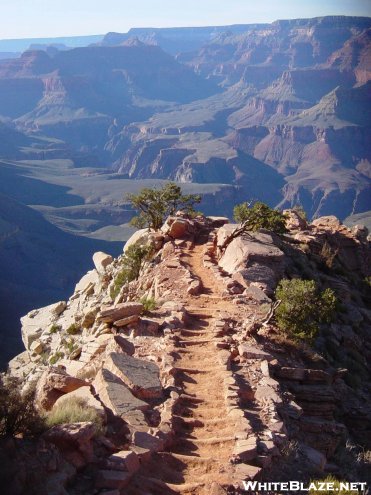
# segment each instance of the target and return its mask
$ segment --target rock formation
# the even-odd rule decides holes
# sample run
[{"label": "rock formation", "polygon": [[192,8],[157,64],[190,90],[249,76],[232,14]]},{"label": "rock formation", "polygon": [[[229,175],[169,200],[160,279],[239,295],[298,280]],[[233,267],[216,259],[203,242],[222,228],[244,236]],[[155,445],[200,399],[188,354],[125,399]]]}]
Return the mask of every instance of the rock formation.
[{"label": "rock formation", "polygon": [[[243,493],[243,480],[278,480],[299,478],[305,481],[331,472],[346,477],[348,468],[338,455],[350,440],[370,450],[371,406],[368,379],[370,374],[370,313],[367,306],[365,278],[370,276],[370,248],[366,230],[359,227],[348,229],[334,217],[323,217],[309,225],[294,212],[287,211],[289,233],[281,237],[265,231],[250,233],[233,241],[224,252],[220,251],[221,242],[234,228],[226,218],[189,217],[180,213],[166,221],[161,233],[140,232],[129,243],[151,243],[153,256],[144,266],[138,279],[122,286],[113,301],[111,289],[120,270],[120,257],[113,259],[101,252],[94,255],[95,268],[84,276],[69,299],[28,313],[22,320],[22,335],[26,351],[9,362],[8,375],[21,378],[24,391],[36,384],[36,401],[38,409],[46,414],[74,396],[79,398],[98,412],[106,427],[98,434],[91,422],[55,425],[26,446],[37,458],[40,477],[34,484],[40,494],[180,494]],[[334,288],[341,304],[336,320],[321,332],[313,348],[297,344],[281,334],[270,313],[275,286],[284,277],[315,278],[321,286]],[[9,481],[9,494],[23,494],[25,480],[34,467],[17,438],[17,443],[2,446],[22,468],[25,477]],[[143,306],[150,297],[156,300],[157,307],[144,316]]]}]

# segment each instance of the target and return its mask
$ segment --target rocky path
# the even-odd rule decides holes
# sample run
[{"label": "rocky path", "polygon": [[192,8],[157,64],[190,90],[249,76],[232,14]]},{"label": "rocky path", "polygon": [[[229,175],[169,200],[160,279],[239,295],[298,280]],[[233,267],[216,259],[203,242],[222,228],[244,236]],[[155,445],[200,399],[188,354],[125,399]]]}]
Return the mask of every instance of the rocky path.
[{"label": "rocky path", "polygon": [[233,483],[233,471],[230,462],[236,440],[234,434],[236,430],[234,421],[229,415],[226,400],[227,382],[230,377],[228,370],[228,363],[221,358],[223,351],[216,347],[217,340],[214,322],[229,309],[221,295],[223,288],[219,286],[213,275],[202,263],[203,245],[199,244],[184,252],[182,261],[188,265],[193,275],[202,281],[202,293],[196,296],[188,296],[186,308],[191,318],[186,328],[181,331],[181,339],[178,343],[176,367],[177,375],[184,392],[177,407],[175,419],[176,439],[170,452],[157,453],[136,477],[127,493],[131,495],[148,493],[152,495],[178,493],[185,495],[210,495],[213,484],[227,486]]}]

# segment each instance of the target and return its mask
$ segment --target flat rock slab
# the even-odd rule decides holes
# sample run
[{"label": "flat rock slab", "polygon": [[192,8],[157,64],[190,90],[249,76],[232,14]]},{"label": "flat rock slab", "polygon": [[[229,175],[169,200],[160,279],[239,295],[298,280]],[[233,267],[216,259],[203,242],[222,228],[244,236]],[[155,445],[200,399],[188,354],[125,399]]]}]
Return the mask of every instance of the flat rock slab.
[{"label": "flat rock slab", "polygon": [[138,457],[136,453],[132,451],[120,451],[111,455],[108,460],[112,464],[117,466],[116,469],[122,471],[126,471],[130,473],[135,473],[139,469],[140,465]]},{"label": "flat rock slab", "polygon": [[116,376],[107,369],[104,368],[99,371],[93,383],[95,390],[103,404],[110,409],[111,409],[114,414],[120,417],[124,416],[131,411],[140,410],[145,410],[149,408],[149,405],[145,402],[135,397],[123,382]]},{"label": "flat rock slab", "polygon": [[238,348],[239,355],[247,359],[251,359],[264,360],[270,361],[274,359],[274,357],[270,354],[253,346],[252,346],[245,344],[241,344]]},{"label": "flat rock slab", "polygon": [[84,380],[73,377],[58,368],[48,368],[42,375],[37,384],[36,390],[35,403],[37,408],[42,411],[43,410],[47,411],[51,409],[56,401],[63,395],[78,389],[79,388],[88,385]]},{"label": "flat rock slab", "polygon": [[242,462],[247,462],[251,461],[256,458],[257,452],[257,441],[256,437],[252,435],[247,438],[243,440],[244,439],[237,440],[233,451],[233,455]]},{"label": "flat rock slab", "polygon": [[[259,467],[253,466],[246,464],[238,464],[236,467],[235,471],[236,481],[245,481],[254,480],[258,478],[263,468]],[[242,488],[244,488],[243,485]]]},{"label": "flat rock slab", "polygon": [[135,396],[142,399],[162,398],[162,388],[159,376],[159,367],[154,363],[138,359],[122,353],[111,352],[108,357],[105,363],[105,367],[120,378],[132,391]]},{"label": "flat rock slab", "polygon": [[294,383],[290,385],[290,391],[294,393],[296,398],[299,400],[313,402],[333,402],[337,399],[334,390],[330,386],[314,385],[303,385]]},{"label": "flat rock slab", "polygon": [[114,326],[118,327],[122,327],[126,326],[130,324],[137,323],[139,318],[139,316],[137,315],[132,315],[121,319],[114,322]]},{"label": "flat rock slab", "polygon": [[132,442],[135,446],[143,449],[147,449],[151,452],[158,452],[164,449],[164,444],[162,440],[148,433],[140,431],[135,431],[132,436]]},{"label": "flat rock slab", "polygon": [[127,317],[135,315],[139,316],[143,310],[143,306],[141,303],[133,302],[125,302],[117,305],[104,308],[100,312],[97,318],[99,322],[111,323]]},{"label": "flat rock slab", "polygon": [[299,381],[310,382],[324,383],[328,384],[331,383],[332,378],[330,374],[322,370],[299,368],[282,367],[275,369],[275,375],[281,378],[286,379]]},{"label": "flat rock slab", "polygon": [[132,342],[131,342],[120,335],[115,335],[114,338],[115,343],[116,343],[123,352],[129,355],[133,355],[135,351],[135,348]]}]

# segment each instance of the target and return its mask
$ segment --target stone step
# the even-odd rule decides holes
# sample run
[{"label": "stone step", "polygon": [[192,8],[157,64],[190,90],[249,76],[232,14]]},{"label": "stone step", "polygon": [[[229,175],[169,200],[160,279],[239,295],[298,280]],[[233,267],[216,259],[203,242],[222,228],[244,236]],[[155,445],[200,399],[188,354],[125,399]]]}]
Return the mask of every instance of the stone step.
[{"label": "stone step", "polygon": [[204,339],[206,340],[199,339],[195,340],[188,339],[190,340],[180,340],[178,341],[178,345],[183,345],[187,346],[196,345],[202,345],[214,342],[217,340]]},{"label": "stone step", "polygon": [[[179,348],[177,348],[177,352],[181,354],[184,354],[195,355],[195,349]],[[202,351],[202,354],[205,355],[215,356],[215,348],[206,348],[208,349],[203,348],[198,350]]]},{"label": "stone step", "polygon": [[212,367],[204,368],[201,370],[197,368],[181,367],[177,367],[176,365],[173,369],[174,373],[179,372],[198,375],[197,374],[203,375],[201,374],[211,374],[214,372],[222,373],[226,371],[226,367],[221,364]]},{"label": "stone step", "polygon": [[206,463],[219,463],[219,461],[213,457],[204,457],[196,455],[192,455],[180,454],[171,452],[165,452],[161,453],[162,458],[163,457],[171,457],[181,461],[185,463],[201,463],[199,464]]},{"label": "stone step", "polygon": [[193,418],[185,417],[184,417],[180,415],[174,415],[173,418],[178,421],[190,426],[192,426],[195,428],[204,428],[205,426],[212,425],[218,425],[224,423],[225,423],[228,428],[229,428],[235,423],[229,419],[222,417],[207,419],[201,419],[203,420]]},{"label": "stone step", "polygon": [[227,443],[236,442],[236,438],[233,436],[228,436],[224,437],[213,437],[205,439],[190,439],[190,441],[196,445],[216,445],[222,443]]},{"label": "stone step", "polygon": [[163,489],[165,493],[169,493],[169,490],[171,490],[175,493],[183,494],[184,493],[192,492],[196,490],[205,486],[205,483],[196,483],[198,482],[190,483],[177,484],[167,483],[159,479],[150,477],[141,477],[144,486],[149,484],[153,487]]},{"label": "stone step", "polygon": [[184,336],[198,336],[198,337],[202,335],[208,333],[205,331],[194,330],[182,329],[180,332],[181,335]]}]

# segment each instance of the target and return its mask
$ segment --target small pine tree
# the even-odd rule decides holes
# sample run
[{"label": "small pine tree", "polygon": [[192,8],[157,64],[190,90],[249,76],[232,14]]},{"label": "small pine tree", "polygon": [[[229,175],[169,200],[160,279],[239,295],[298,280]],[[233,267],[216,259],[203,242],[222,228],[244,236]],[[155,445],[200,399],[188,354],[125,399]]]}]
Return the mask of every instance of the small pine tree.
[{"label": "small pine tree", "polygon": [[278,234],[282,234],[287,232],[286,225],[286,217],[278,211],[271,208],[264,203],[258,201],[252,206],[246,202],[235,206],[234,211],[234,217],[235,221],[244,225],[246,230],[255,231],[262,228],[272,231]]},{"label": "small pine tree", "polygon": [[194,211],[194,205],[201,202],[201,197],[198,195],[183,195],[180,187],[174,183],[171,182],[164,185],[161,189],[145,188],[141,190],[138,194],[129,194],[126,198],[139,214],[131,219],[131,224],[138,228],[149,228],[157,231],[163,224],[167,216],[173,214],[179,209],[187,211]]}]

